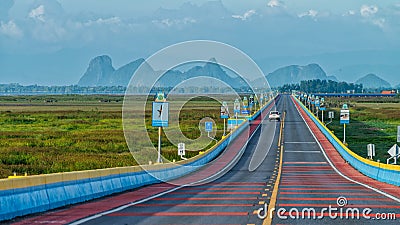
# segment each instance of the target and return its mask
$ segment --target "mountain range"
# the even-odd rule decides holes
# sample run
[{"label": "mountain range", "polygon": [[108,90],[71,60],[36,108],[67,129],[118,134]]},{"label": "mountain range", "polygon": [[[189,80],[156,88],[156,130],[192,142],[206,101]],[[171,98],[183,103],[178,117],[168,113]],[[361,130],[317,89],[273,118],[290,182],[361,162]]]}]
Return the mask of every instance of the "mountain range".
[{"label": "mountain range", "polygon": [[[153,74],[163,74],[159,80],[155,84],[156,87],[174,87],[189,80],[200,76],[208,77],[212,79],[197,79],[195,85],[198,86],[211,86],[222,87],[223,83],[215,82],[215,79],[223,81],[232,87],[237,88],[246,86],[246,81],[238,76],[231,76],[218,64],[214,58],[211,59],[202,65],[196,65],[185,71],[176,70],[160,71],[156,71],[143,59],[139,59],[125,65],[116,70],[112,65],[112,61],[110,57],[106,55],[102,55],[91,60],[86,71],[77,84],[80,86],[127,86],[129,83],[132,76],[141,65],[144,66],[146,73]],[[136,85],[143,85],[149,83],[144,80],[139,80]]]},{"label": "mountain range", "polygon": [[[77,84],[80,86],[127,86],[132,76],[141,64],[145,69],[147,73],[160,73],[160,71],[155,71],[145,60],[141,58],[131,62],[117,69],[113,67],[111,58],[106,55],[98,56],[91,60],[85,72]],[[238,88],[247,86],[245,80],[238,76],[227,72],[227,68],[222,68],[217,62],[215,58],[213,58],[201,65],[197,64],[185,70],[181,70],[177,69],[165,71],[161,71],[164,75],[157,81],[156,86],[170,87],[174,87],[179,84],[199,76],[203,76],[217,79],[223,81],[233,88]],[[297,65],[292,65],[279,68],[265,76],[271,87],[277,87],[286,84],[293,84],[298,83],[303,80],[312,80],[316,79],[325,80],[340,81],[334,76],[328,76],[319,64],[314,63],[303,66]],[[358,84],[362,84],[366,88],[390,88],[391,86],[388,82],[379,77],[375,74],[368,74],[354,82]],[[223,86],[223,84],[211,79],[195,79],[196,86]],[[263,82],[259,80],[249,81],[254,86],[258,86]],[[143,80],[137,84],[144,84],[147,82]]]},{"label": "mountain range", "polygon": [[310,64],[305,66],[293,65],[280,68],[271,73],[269,73],[266,77],[270,85],[273,87],[281,86],[285,84],[294,84],[298,83],[303,80],[312,80],[316,79],[325,80],[330,80],[337,81],[336,77],[332,76],[327,76],[325,71],[317,64]]},{"label": "mountain range", "polygon": [[368,74],[363,77],[359,79],[354,83],[359,84],[363,84],[363,87],[367,89],[374,88],[391,88],[391,85],[386,81],[374,74]]}]

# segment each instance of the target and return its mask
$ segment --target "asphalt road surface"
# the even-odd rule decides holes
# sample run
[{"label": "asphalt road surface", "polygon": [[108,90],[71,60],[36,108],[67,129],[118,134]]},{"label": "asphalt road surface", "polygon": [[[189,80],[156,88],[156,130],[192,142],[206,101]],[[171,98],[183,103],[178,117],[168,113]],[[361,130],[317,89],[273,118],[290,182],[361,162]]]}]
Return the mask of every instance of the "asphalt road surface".
[{"label": "asphalt road surface", "polygon": [[[283,100],[286,104],[286,109],[287,113],[285,121],[284,133],[282,141],[284,149],[282,171],[278,194],[277,198],[276,211],[281,210],[278,217],[276,213],[273,220],[273,224],[399,224],[400,207],[399,203],[362,185],[352,182],[338,174],[325,158],[323,151],[306,124],[295,105],[287,95]],[[396,214],[396,220],[390,219],[380,219],[393,216],[392,212]],[[365,210],[365,218],[362,212]]]}]

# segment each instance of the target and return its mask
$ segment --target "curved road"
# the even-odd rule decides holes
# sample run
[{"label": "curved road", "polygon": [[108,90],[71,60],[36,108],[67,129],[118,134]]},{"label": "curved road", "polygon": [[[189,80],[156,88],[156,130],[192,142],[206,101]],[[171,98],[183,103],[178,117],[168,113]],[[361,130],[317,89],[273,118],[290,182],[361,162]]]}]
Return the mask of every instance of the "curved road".
[{"label": "curved road", "polygon": [[[229,171],[220,178],[197,186],[179,187],[167,184],[160,184],[142,188],[134,191],[90,203],[78,205],[75,210],[63,209],[57,212],[44,214],[39,219],[32,218],[21,221],[17,224],[47,223],[52,224],[62,223],[62,218],[82,218],[88,209],[93,211],[93,207],[98,207],[100,213],[102,204],[109,207],[118,199],[124,199],[131,203],[119,208],[75,221],[71,224],[116,225],[141,224],[324,224],[395,224],[400,220],[400,203],[387,196],[372,190],[368,186],[354,182],[338,173],[341,170],[351,171],[346,164],[338,169],[327,159],[326,154],[322,147],[328,144],[321,144],[315,136],[316,130],[312,132],[296,105],[290,96],[282,95],[276,106],[279,111],[286,112],[284,122],[255,121],[252,130],[259,122],[263,123],[265,130],[258,129],[250,139],[243,155]],[[223,169],[227,159],[231,160],[242,150],[233,144],[230,148],[210,165],[188,176],[180,179],[186,180],[209,176]],[[249,172],[249,165],[259,139],[265,148],[271,146],[267,156],[256,170]],[[263,213],[274,208],[273,217],[268,216],[263,220],[257,217],[257,212],[261,207]],[[396,219],[377,220],[377,217],[385,215]],[[362,211],[369,208],[368,219],[363,217]],[[242,144],[247,140],[247,136],[234,141]],[[346,214],[350,216],[355,216],[358,209],[360,218],[346,218]],[[154,194],[154,197],[143,200],[143,196]],[[397,188],[392,185],[388,188]]]}]

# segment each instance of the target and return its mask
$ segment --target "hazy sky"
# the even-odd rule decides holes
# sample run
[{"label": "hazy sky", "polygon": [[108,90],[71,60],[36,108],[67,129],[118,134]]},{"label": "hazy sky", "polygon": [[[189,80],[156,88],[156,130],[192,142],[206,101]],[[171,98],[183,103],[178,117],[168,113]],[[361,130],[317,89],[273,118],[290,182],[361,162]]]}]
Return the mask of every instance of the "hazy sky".
[{"label": "hazy sky", "polygon": [[[207,39],[225,42],[241,49],[259,62],[272,57],[296,57],[354,51],[400,51],[400,0],[386,0],[382,1],[362,0],[226,0],[219,1],[183,0],[149,0],[143,1],[128,0],[0,0],[0,83],[18,82],[22,84],[75,84],[84,72],[91,58],[101,54],[111,55],[115,68],[141,57],[146,57],[158,50],[176,42],[197,39]],[[260,65],[266,70],[272,69],[279,64]]]}]

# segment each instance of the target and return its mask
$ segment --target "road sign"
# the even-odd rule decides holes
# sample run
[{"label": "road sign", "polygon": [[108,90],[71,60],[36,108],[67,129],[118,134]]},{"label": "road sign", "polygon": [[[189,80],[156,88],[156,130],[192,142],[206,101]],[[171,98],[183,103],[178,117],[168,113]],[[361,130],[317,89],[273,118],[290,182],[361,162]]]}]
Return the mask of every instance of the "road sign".
[{"label": "road sign", "polygon": [[155,102],[165,102],[166,100],[165,95],[164,93],[160,91],[160,92],[157,93],[155,97]]},{"label": "road sign", "polygon": [[185,156],[185,143],[178,143],[178,155],[181,156]]},{"label": "road sign", "polygon": [[249,98],[249,106],[252,110],[252,108],[254,104],[254,97],[252,94]]},{"label": "road sign", "polygon": [[239,114],[240,112],[240,104],[239,99],[235,99],[234,105],[234,109],[233,110],[235,114]]},{"label": "road sign", "polygon": [[244,97],[242,102],[244,110],[245,109],[249,108],[247,107],[249,106],[247,97]]},{"label": "road sign", "polygon": [[367,147],[367,155],[371,160],[375,155],[375,145],[373,144],[368,144]]},{"label": "road sign", "polygon": [[205,131],[208,132],[212,132],[213,128],[213,123],[211,122],[205,122]]},{"label": "road sign", "polygon": [[321,99],[319,108],[321,111],[325,111],[326,109],[325,103],[324,103]]},{"label": "road sign", "polygon": [[397,156],[398,154],[399,156],[399,148],[397,144],[393,145],[388,151],[388,154],[392,156],[393,157]]},{"label": "road sign", "polygon": [[169,103],[167,102],[153,102],[152,107],[152,126],[155,127],[168,127],[169,109]]},{"label": "road sign", "polygon": [[400,142],[400,126],[398,126],[397,137],[397,142]]},{"label": "road sign", "polygon": [[340,124],[349,124],[350,120],[350,111],[346,109],[342,109],[341,111],[340,118]]},{"label": "road sign", "polygon": [[227,103],[225,101],[222,103],[221,110],[220,118],[225,119],[229,118],[229,112]]},{"label": "road sign", "polygon": [[228,119],[228,130],[232,130],[233,129],[237,126],[241,124],[246,120],[244,119]]},{"label": "road sign", "polygon": [[334,112],[332,111],[330,111],[328,115],[329,120],[330,119],[334,119]]},{"label": "road sign", "polygon": [[316,107],[320,107],[320,100],[318,99],[315,100],[315,105]]}]

